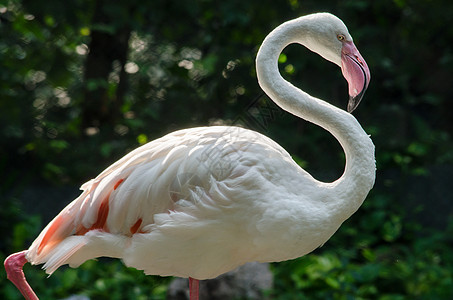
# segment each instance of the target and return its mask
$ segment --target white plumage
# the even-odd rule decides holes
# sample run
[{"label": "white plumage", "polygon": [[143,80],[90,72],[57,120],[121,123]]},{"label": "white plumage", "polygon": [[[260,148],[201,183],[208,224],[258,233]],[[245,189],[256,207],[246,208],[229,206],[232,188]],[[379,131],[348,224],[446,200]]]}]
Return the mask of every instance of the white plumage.
[{"label": "white plumage", "polygon": [[358,209],[373,185],[375,176],[374,147],[370,139],[352,115],[298,89],[282,78],[278,71],[278,56],[289,43],[300,43],[340,66],[351,87],[350,111],[357,106],[370,79],[368,67],[355,47],[344,23],[333,15],[322,13],[299,18],[280,25],[266,38],[257,56],[257,73],[260,84],[266,93],[282,108],[329,131],[338,139],[346,154],[346,168],[342,177],[331,183],[319,182],[297,165],[283,148],[262,134],[242,128],[222,126],[193,128],[174,132],[132,151],[104,171],[97,177],[82,186],[83,193],[64,209],[41,233],[25,254],[27,260],[33,264],[45,263],[46,272],[50,274],[65,263],[75,267],[89,259],[104,256],[121,258],[127,266],[143,270],[147,274],[170,275],[200,279],[212,278],[250,261],[270,262],[291,259],[305,255],[326,242],[346,219]]}]

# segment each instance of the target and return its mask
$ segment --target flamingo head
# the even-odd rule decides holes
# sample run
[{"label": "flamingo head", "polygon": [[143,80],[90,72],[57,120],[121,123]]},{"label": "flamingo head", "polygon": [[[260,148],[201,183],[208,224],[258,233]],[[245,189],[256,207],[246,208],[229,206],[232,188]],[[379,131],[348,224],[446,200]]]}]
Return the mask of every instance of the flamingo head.
[{"label": "flamingo head", "polygon": [[333,15],[328,13],[320,13],[306,16],[312,19],[311,26],[308,31],[310,38],[303,44],[309,49],[317,53],[326,59],[336,64],[341,67],[343,75],[348,82],[349,98],[347,109],[350,113],[358,106],[369,84],[371,76],[370,71],[365,61],[354,44],[346,26],[340,19]]}]

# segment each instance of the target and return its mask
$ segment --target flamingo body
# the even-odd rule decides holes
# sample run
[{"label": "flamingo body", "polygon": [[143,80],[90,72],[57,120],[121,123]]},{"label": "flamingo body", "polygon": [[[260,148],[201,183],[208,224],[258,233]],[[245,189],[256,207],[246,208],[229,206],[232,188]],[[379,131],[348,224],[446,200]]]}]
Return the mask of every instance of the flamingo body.
[{"label": "flamingo body", "polygon": [[[329,195],[316,193],[319,183],[295,163],[284,149],[267,137],[256,132],[241,128],[220,126],[187,129],[172,133],[134,150],[93,179],[82,186],[83,193],[63,210],[43,231],[29,249],[27,259],[35,264],[45,263],[46,272],[51,273],[64,263],[75,267],[87,260],[102,256],[122,258],[126,265],[143,270],[148,274],[169,275],[202,279],[215,277],[249,261],[279,261],[298,257],[310,252],[323,243],[335,232],[345,217],[338,216],[334,207],[326,209],[324,203],[329,201]],[[301,186],[304,190],[303,206],[296,205],[301,199]]]},{"label": "flamingo body", "polygon": [[36,265],[43,263],[47,273],[51,274],[60,266],[66,264],[75,267],[87,260],[102,256],[121,258],[127,266],[143,270],[147,274],[189,277],[194,298],[198,298],[198,279],[213,278],[249,261],[270,262],[281,261],[303,256],[325,243],[346,219],[359,208],[374,183],[375,175],[374,145],[355,118],[350,114],[302,91],[283,79],[278,70],[278,56],[288,44],[299,43],[341,67],[343,73],[349,84],[349,112],[357,107],[370,80],[370,72],[342,21],[331,14],[321,13],[305,16],[282,24],[266,37],[257,55],[257,75],[261,87],[282,109],[324,128],[335,136],[345,151],[346,165],[343,175],[336,181],[328,183],[318,181],[297,165],[283,148],[262,134],[244,128],[223,126],[192,128],[174,132],[140,147],[123,157],[92,180],[82,185],[82,194],[65,208],[42,232],[27,251],[15,254],[5,261],[8,275],[28,299],[35,299],[21,272],[21,267],[26,260]]}]

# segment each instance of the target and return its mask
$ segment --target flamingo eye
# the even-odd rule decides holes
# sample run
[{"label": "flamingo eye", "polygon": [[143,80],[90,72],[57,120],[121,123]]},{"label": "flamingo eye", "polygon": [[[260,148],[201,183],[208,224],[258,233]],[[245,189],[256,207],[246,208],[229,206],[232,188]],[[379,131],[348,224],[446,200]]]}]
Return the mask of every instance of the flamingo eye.
[{"label": "flamingo eye", "polygon": [[342,34],[338,34],[337,37],[338,40],[341,41],[345,40],[345,36]]}]

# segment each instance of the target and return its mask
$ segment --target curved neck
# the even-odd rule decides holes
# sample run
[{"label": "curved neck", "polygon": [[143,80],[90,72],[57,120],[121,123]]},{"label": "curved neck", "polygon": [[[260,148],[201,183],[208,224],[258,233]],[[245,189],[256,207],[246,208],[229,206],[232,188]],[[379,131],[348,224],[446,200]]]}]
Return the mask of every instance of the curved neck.
[{"label": "curved neck", "polygon": [[354,117],[350,114],[324,101],[314,97],[294,86],[282,77],[278,68],[278,57],[285,47],[292,43],[300,43],[312,50],[315,39],[311,33],[310,22],[304,22],[303,17],[283,24],[269,34],[264,41],[257,55],[256,64],[258,81],[261,87],[272,100],[283,109],[297,116],[324,128],[336,138],[342,146],[346,156],[346,166],[343,175],[333,183],[324,183],[318,182],[320,187],[324,187],[330,190],[341,199],[346,199],[349,203],[357,201],[357,205],[352,213],[359,207],[374,184],[375,174],[374,146],[371,140]]}]

